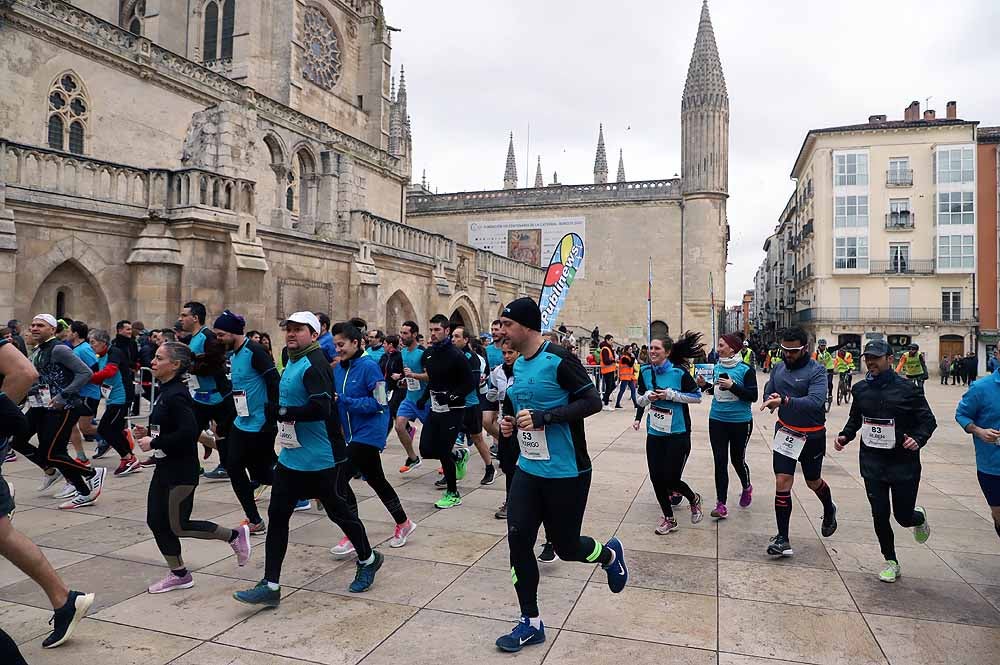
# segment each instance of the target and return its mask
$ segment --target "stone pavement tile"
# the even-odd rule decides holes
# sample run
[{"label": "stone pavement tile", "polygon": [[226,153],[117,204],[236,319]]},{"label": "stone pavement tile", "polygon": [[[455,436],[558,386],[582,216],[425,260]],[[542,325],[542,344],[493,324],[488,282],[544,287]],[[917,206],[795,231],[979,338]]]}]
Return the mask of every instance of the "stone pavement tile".
[{"label": "stone pavement tile", "polygon": [[[996,608],[1000,611],[1000,586],[974,584],[973,587],[976,591]],[[995,580],[999,582],[1000,580]]]},{"label": "stone pavement tile", "polygon": [[49,650],[41,648],[41,639],[20,647],[25,660],[32,665],[65,665],[69,663],[91,663],[103,665],[164,665],[199,645],[199,641],[176,635],[135,628],[124,629],[119,625],[87,618],[80,623],[72,639],[57,649]]},{"label": "stone pavement tile", "polygon": [[[507,532],[507,524],[505,520],[497,520],[494,516],[496,509],[482,508],[466,506],[464,504],[456,509],[438,510],[421,521],[419,526],[428,527],[440,530],[453,530],[460,529],[473,532],[504,536]],[[417,534],[421,533],[418,526]]]},{"label": "stone pavement tile", "polygon": [[[92,614],[139,594],[144,594],[151,583],[160,579],[166,574],[164,567],[123,560],[97,556],[59,569],[59,575],[69,588],[97,594],[91,610]],[[49,601],[41,588],[31,580],[24,580],[15,584],[0,588],[0,598],[10,601],[43,609],[50,609]]]},{"label": "stone pavement tile", "polygon": [[992,513],[982,494],[977,496],[956,496],[955,500],[963,505],[967,509],[972,511],[986,520],[988,525],[993,524]]},{"label": "stone pavement tile", "polygon": [[892,665],[983,665],[997,662],[997,651],[1000,644],[1000,629],[876,615],[865,614],[865,618],[884,652]]},{"label": "stone pavement tile", "polygon": [[[493,645],[498,637],[511,631],[514,622],[496,620],[422,609],[367,656],[363,665],[439,665],[458,662],[468,659],[476,663],[485,665],[502,664],[509,665],[513,658],[523,665],[538,665],[546,656],[560,632],[556,628],[546,625],[546,642],[541,645],[528,647],[515,656],[501,651]],[[459,636],[464,650],[461,654],[457,653],[454,639],[449,636]],[[446,630],[448,635],[443,635],[441,630]]]},{"label": "stone pavement tile", "polygon": [[[582,663],[628,663],[632,665],[716,665],[716,655],[714,651],[637,641],[599,635],[594,635],[562,630],[553,644],[545,661],[546,665],[578,665]],[[553,639],[547,635],[549,642]]]},{"label": "stone pavement tile", "polygon": [[985,554],[1000,555],[1000,538],[978,529],[965,529],[946,527],[932,521],[932,532],[931,539],[927,541],[927,546],[936,551],[952,551]]},{"label": "stone pavement tile", "polygon": [[[131,515],[128,519],[145,522],[146,496],[140,493],[109,488],[103,489],[99,499],[95,504],[74,510],[84,515],[96,515],[120,518],[124,515]],[[46,499],[45,507],[54,509],[66,499]]]},{"label": "stone pavement tile", "polygon": [[[759,495],[760,503],[756,503],[746,510],[738,507],[738,494],[729,506],[729,517],[718,522],[720,531],[731,529],[766,534],[768,538],[776,533],[775,518],[772,507],[773,494],[769,495]],[[801,533],[810,533],[811,529],[810,522],[804,511],[798,506],[793,504],[793,512],[789,524],[790,534]],[[714,505],[709,508],[706,503],[705,510],[710,511]],[[705,519],[711,519],[707,514]]]},{"label": "stone pavement tile", "polygon": [[[414,535],[407,543],[400,555],[409,558],[442,562],[470,566],[501,540],[501,536],[454,529],[420,525]],[[448,512],[461,511],[460,507]]]},{"label": "stone pavement tile", "polygon": [[[590,583],[586,588],[564,627],[569,630],[659,643],[715,650],[717,643],[717,599],[713,597],[665,591],[628,587],[620,594],[612,595],[605,585]],[[680,617],[678,621],[665,620],[666,617]]]},{"label": "stone pavement tile", "polygon": [[[634,587],[716,596],[718,587],[717,559],[709,558],[648,552],[640,550],[632,549],[625,552],[630,574],[628,585]],[[602,581],[595,577],[594,582]]]},{"label": "stone pavement tile", "polygon": [[992,626],[1000,626],[1000,613],[988,603],[973,589],[965,583],[922,579],[908,582],[905,575],[894,584],[884,584],[876,576],[844,572],[843,579],[861,611],[867,614],[879,614],[956,623]]},{"label": "stone pavement tile", "polygon": [[33,608],[6,602],[0,601],[0,625],[11,637],[18,644],[26,642],[43,635],[47,635],[51,628],[47,623],[52,617],[51,605],[44,609]]},{"label": "stone pavement tile", "polygon": [[770,659],[723,652],[719,652],[718,657],[718,665],[799,665],[791,661]]},{"label": "stone pavement tile", "polygon": [[[282,567],[281,584],[287,586],[302,587],[347,563],[353,563],[357,557],[353,555],[345,559],[337,559],[330,553],[329,548],[298,543],[289,543]],[[254,547],[251,560],[244,567],[239,567],[235,557],[232,556],[200,569],[202,573],[256,582],[264,578],[265,550],[265,538],[253,538]]]},{"label": "stone pavement tile", "polygon": [[[825,546],[837,569],[843,572],[863,573],[877,576],[884,566],[884,561],[877,544],[828,541]],[[903,576],[907,578],[926,579],[960,582],[962,578],[935,553],[927,547],[903,547],[896,545],[897,557],[902,568]]]},{"label": "stone pavement tile", "polygon": [[[495,483],[491,486],[482,486],[478,489],[462,493],[463,504],[463,508],[469,507],[485,509],[491,510],[495,512],[505,500],[505,492],[504,477],[498,470]],[[435,512],[439,512],[431,506],[429,509],[431,513]],[[405,503],[404,508],[410,508]]]},{"label": "stone pavement tile", "polygon": [[[349,598],[305,590],[299,590],[283,598],[279,608],[258,613],[216,638],[214,642],[330,665],[350,665],[359,661],[396,630],[416,612],[416,608],[353,597]],[[450,639],[443,639],[440,630],[426,632],[430,639],[453,645]]]},{"label": "stone pavement tile", "polygon": [[678,530],[666,535],[659,535],[654,532],[654,525],[621,524],[616,535],[626,547],[626,551],[639,549],[644,551],[715,558],[717,553],[717,539],[716,526],[709,521],[694,525],[690,524],[689,513],[675,510],[680,526]]},{"label": "stone pavement tile", "polygon": [[33,540],[49,533],[103,519],[103,516],[82,514],[78,511],[70,511],[42,508],[34,508],[29,510],[17,510],[15,517],[15,526],[20,533]]},{"label": "stone pavement tile", "polygon": [[291,659],[272,654],[242,649],[207,642],[171,662],[170,665],[309,665],[307,661]]},{"label": "stone pavement tile", "polygon": [[720,633],[719,650],[760,657],[827,665],[881,665],[887,663],[860,613],[826,609],[719,598],[719,623],[726,628]]},{"label": "stone pavement tile", "polygon": [[[309,524],[321,519],[327,520],[325,513],[321,514],[314,511],[301,511],[292,513],[289,524],[290,531]],[[246,519],[245,514],[239,506],[230,506],[231,512],[220,515],[211,520],[219,524],[228,525],[234,525],[239,524]],[[260,515],[267,521],[267,509],[265,504],[258,504]],[[258,541],[263,546],[264,540],[264,534],[253,537],[255,545]]]},{"label": "stone pavement tile", "polygon": [[[418,607],[423,607],[467,570],[464,566],[393,556],[401,550],[389,550],[377,575],[376,582],[363,596],[368,599]],[[348,591],[349,584],[353,581],[356,571],[356,560],[342,561],[337,568],[306,585],[311,590],[342,595],[355,596]]]},{"label": "stone pavement tile", "polygon": [[963,507],[960,511],[940,508],[932,508],[924,506],[927,510],[927,514],[932,527],[939,525],[951,528],[976,529],[987,531],[995,535],[993,519],[978,514],[972,510]]},{"label": "stone pavement tile", "polygon": [[1000,584],[1000,554],[996,555],[968,553],[964,552],[942,551],[938,553],[939,557],[969,584]]},{"label": "stone pavement tile", "polygon": [[[550,563],[538,562],[539,573],[544,576],[588,581],[598,565],[578,562],[565,562],[558,559]],[[510,561],[508,540],[504,538],[494,546],[474,564],[474,567],[504,571],[509,574],[510,568]],[[540,532],[539,537],[539,544],[536,548],[536,553],[541,552],[540,543],[543,537]]]},{"label": "stone pavement tile", "polygon": [[[82,553],[45,547],[41,547],[41,550],[52,566],[57,570],[69,565],[91,558],[91,555]],[[0,586],[5,586],[29,579],[25,574],[6,558],[0,557]]]},{"label": "stone pavement tile", "polygon": [[[239,519],[227,524],[220,519],[221,516],[234,512],[234,508],[238,507],[229,502],[212,500],[196,490],[191,518],[195,520],[202,520],[218,522],[226,526],[234,527],[246,517],[241,513]],[[138,497],[138,504],[130,510],[125,510],[118,513],[109,513],[111,516],[145,522],[146,518],[146,508],[147,498],[145,493]]]},{"label": "stone pavement tile", "polygon": [[[492,569],[472,567],[459,577],[428,604],[428,608],[501,620],[516,621],[520,613],[510,574]],[[585,581],[548,577],[541,577],[538,590],[539,606],[543,620],[557,628],[562,626],[577,600],[586,583]]]},{"label": "stone pavement tile", "polygon": [[144,593],[94,614],[92,618],[124,625],[154,630],[204,640],[210,639],[246,619],[263,608],[246,605],[233,599],[232,593],[250,586],[238,580],[197,573],[194,577],[194,587],[161,594]]},{"label": "stone pavement tile", "polygon": [[636,500],[630,507],[623,520],[626,524],[643,525],[653,528],[657,525],[662,518],[662,511],[657,503],[652,503]]},{"label": "stone pavement tile", "polygon": [[764,562],[776,565],[798,566],[811,568],[834,569],[835,567],[821,540],[812,533],[790,531],[790,540],[795,555],[788,557],[772,557],[765,552],[771,536],[764,533],[732,530],[720,527],[718,538],[719,558],[743,561]]},{"label": "stone pavement tile", "polygon": [[[290,531],[289,536],[289,542],[294,542],[321,547],[330,548],[338,543],[344,536],[343,531],[324,515],[320,518]],[[364,525],[371,545],[378,545],[393,536],[394,528],[393,524],[382,522],[372,522]],[[416,535],[422,533],[419,528]],[[310,515],[309,511],[304,513],[304,515]]]},{"label": "stone pavement tile", "polygon": [[46,534],[32,539],[40,546],[47,546],[100,555],[127,547],[151,538],[152,534],[145,522],[104,517],[99,517],[99,519]]},{"label": "stone pavement tile", "polygon": [[[182,557],[187,568],[192,571],[200,569],[234,555],[233,551],[227,543],[217,540],[207,540],[188,538],[181,539]],[[166,566],[164,559],[156,545],[155,540],[151,538],[134,545],[105,554],[110,558],[125,559],[153,565]],[[260,548],[252,556],[263,556],[263,548]],[[258,543],[255,538],[254,547]]]},{"label": "stone pavement tile", "polygon": [[[366,525],[369,521],[380,521],[394,524],[394,520],[378,497],[373,497],[361,500],[359,496],[358,511],[361,518]],[[402,503],[408,518],[419,523],[439,511],[432,505],[421,502],[408,502],[403,499]],[[467,499],[463,495],[463,508],[467,503]]]},{"label": "stone pavement tile", "polygon": [[[425,506],[432,506],[442,495],[442,490],[433,486],[433,482],[440,477],[436,473],[404,484],[395,488],[398,495],[405,506],[411,506],[415,508],[421,508]],[[479,487],[477,479],[475,488],[463,486],[463,481],[459,481],[459,492],[463,495],[467,492],[471,494]],[[436,463],[436,461],[428,460],[428,463]]]},{"label": "stone pavement tile", "polygon": [[837,572],[833,571],[787,566],[776,566],[765,563],[759,563],[722,560],[718,563],[719,574],[719,595],[724,597],[763,601],[783,604],[855,611],[857,607]]}]

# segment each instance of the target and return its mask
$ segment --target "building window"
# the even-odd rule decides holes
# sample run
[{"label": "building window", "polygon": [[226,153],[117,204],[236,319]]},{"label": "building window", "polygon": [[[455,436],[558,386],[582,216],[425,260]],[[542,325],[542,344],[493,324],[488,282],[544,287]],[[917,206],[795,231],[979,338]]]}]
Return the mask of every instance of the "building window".
[{"label": "building window", "polygon": [[938,216],[938,225],[975,224],[974,205],[974,192],[965,191],[963,192],[944,192],[938,194]]},{"label": "building window", "polygon": [[307,7],[304,12],[303,25],[303,40],[304,45],[302,73],[306,79],[327,90],[332,90],[339,81],[341,70],[341,54],[338,36],[331,20],[320,10],[314,7]]},{"label": "building window", "polygon": [[58,150],[67,150],[76,154],[84,154],[86,122],[89,116],[89,105],[82,87],[74,74],[68,73],[61,76],[50,89],[48,100],[47,138],[49,147]]},{"label": "building window", "polygon": [[912,174],[908,157],[900,157],[898,158],[890,158],[887,176],[887,184],[892,185],[908,185],[912,184]]},{"label": "building window", "polygon": [[836,196],[835,202],[834,228],[867,228],[869,223],[868,196]]},{"label": "building window", "polygon": [[296,196],[296,178],[293,168],[288,168],[286,177],[285,204],[286,209],[290,212],[295,212]]},{"label": "building window", "polygon": [[839,186],[868,185],[868,155],[860,153],[853,153],[849,154],[841,154],[835,155],[835,186]]},{"label": "building window", "polygon": [[120,7],[119,25],[125,28],[134,34],[138,36],[142,35],[146,6],[145,0],[122,0]]},{"label": "building window", "polygon": [[937,151],[937,167],[936,171],[938,183],[973,183],[975,173],[974,152],[972,147],[961,147],[963,148],[941,149]]},{"label": "building window", "polygon": [[56,305],[55,310],[57,319],[63,318],[66,314],[66,293],[61,289],[57,291],[56,298]]},{"label": "building window", "polygon": [[867,237],[839,237],[835,239],[835,269],[868,269],[868,241]]},{"label": "building window", "polygon": [[938,269],[973,269],[975,265],[975,247],[973,235],[946,235],[938,237]]},{"label": "building window", "polygon": [[909,267],[910,249],[910,243],[891,243],[889,246],[890,268],[890,272],[905,273]]},{"label": "building window", "polygon": [[959,289],[942,289],[942,321],[961,321],[961,297],[962,291]]},{"label": "building window", "polygon": [[235,19],[235,0],[209,0],[204,9],[203,54],[203,62],[207,63],[219,60],[231,60],[233,51],[233,38]]}]

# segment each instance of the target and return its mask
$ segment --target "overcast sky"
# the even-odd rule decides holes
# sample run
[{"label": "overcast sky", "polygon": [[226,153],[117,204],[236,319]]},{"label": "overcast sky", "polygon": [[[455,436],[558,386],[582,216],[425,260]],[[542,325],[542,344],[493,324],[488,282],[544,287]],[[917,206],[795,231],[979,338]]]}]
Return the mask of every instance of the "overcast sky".
[{"label": "overcast sky", "polygon": [[[403,30],[393,35],[393,66],[405,65],[414,143],[414,181],[425,168],[431,189],[446,192],[501,188],[509,133],[514,132],[520,182],[533,183],[537,156],[541,157],[546,185],[557,170],[562,184],[591,183],[599,122],[604,124],[611,180],[622,148],[628,180],[668,178],[680,172],[680,101],[700,14],[701,0],[630,0],[624,3],[593,0],[383,0],[388,23]],[[844,0],[835,3],[818,0],[710,0],[711,14],[728,87],[731,108],[729,221],[731,229],[726,301],[739,302],[763,256],[762,247],[794,186],[788,175],[807,129],[863,122],[878,112],[899,120],[906,105],[916,98],[943,116],[947,100],[958,100],[959,117],[1000,125],[1000,86],[995,85],[1000,59],[996,26],[1000,24],[1000,3],[995,0],[908,1]]]}]

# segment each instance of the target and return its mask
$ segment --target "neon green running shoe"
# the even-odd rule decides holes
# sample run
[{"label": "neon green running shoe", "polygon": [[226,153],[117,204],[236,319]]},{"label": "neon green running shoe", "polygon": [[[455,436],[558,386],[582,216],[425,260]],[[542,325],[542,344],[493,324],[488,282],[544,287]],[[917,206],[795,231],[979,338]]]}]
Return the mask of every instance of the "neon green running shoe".
[{"label": "neon green running shoe", "polygon": [[470,452],[466,449],[461,452],[459,457],[456,461],[456,480],[462,480],[466,476],[467,470],[467,466],[470,456]]},{"label": "neon green running shoe", "polygon": [[449,509],[461,505],[462,501],[460,495],[456,492],[452,492],[446,491],[444,495],[434,504],[437,509]]},{"label": "neon green running shoe", "polygon": [[923,507],[917,506],[913,511],[920,513],[924,518],[923,523],[914,527],[914,537],[916,542],[922,544],[928,540],[930,535],[930,530],[929,523],[926,511]]},{"label": "neon green running shoe", "polygon": [[879,574],[879,579],[883,582],[890,583],[894,583],[901,574],[901,570],[899,565],[896,561],[890,560],[885,561],[886,566]]}]

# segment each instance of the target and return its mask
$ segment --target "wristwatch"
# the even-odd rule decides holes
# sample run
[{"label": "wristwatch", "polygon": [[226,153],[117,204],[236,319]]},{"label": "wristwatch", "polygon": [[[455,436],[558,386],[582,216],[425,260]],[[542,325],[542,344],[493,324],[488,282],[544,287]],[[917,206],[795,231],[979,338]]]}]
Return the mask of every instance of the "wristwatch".
[{"label": "wristwatch", "polygon": [[286,415],[288,411],[286,407],[280,407],[278,410],[278,415],[282,417]]}]

